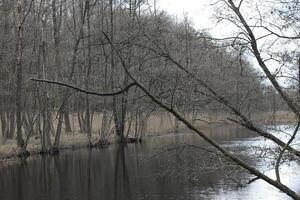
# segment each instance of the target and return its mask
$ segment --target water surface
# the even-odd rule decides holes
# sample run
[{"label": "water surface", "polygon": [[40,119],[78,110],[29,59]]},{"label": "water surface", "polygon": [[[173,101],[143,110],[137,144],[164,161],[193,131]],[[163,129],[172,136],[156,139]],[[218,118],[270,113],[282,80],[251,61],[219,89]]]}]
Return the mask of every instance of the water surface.
[{"label": "water surface", "polygon": [[[105,149],[66,151],[57,156],[39,156],[32,158],[26,162],[20,162],[16,164],[0,168],[0,200],[7,200],[127,200],[162,200],[235,199],[289,199],[289,197],[261,180],[256,181],[242,188],[230,178],[246,182],[253,177],[249,174],[232,171],[225,167],[213,166],[214,158],[208,153],[199,149],[185,147],[179,149],[185,144],[195,144],[209,149],[206,143],[200,139],[197,135],[189,133],[180,133],[176,136],[172,135],[148,138],[143,144],[129,144],[125,146],[113,145]],[[266,142],[263,138],[257,137],[248,131],[235,127],[220,127],[208,130],[208,133],[225,146],[234,150],[241,148],[239,153],[249,155],[248,161],[267,173],[272,174],[265,162],[256,158],[250,159],[255,152],[246,150],[252,147],[271,145],[273,143]],[[283,165],[281,169],[284,173],[282,180],[300,194],[300,185],[299,162],[295,161],[289,165]]]}]

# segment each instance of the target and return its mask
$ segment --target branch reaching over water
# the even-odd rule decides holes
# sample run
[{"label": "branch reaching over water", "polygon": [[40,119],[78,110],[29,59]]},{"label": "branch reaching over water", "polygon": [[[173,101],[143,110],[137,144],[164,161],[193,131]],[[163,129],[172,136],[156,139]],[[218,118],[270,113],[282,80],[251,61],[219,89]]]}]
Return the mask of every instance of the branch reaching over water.
[{"label": "branch reaching over water", "polygon": [[300,123],[299,119],[298,122],[298,123],[293,133],[293,134],[282,150],[281,150],[279,155],[276,161],[275,169],[276,177],[278,182],[281,182],[279,170],[280,164],[280,162],[282,158],[285,151],[293,141],[294,140],[299,129]]},{"label": "branch reaching over water", "polygon": [[127,91],[132,87],[136,85],[136,83],[132,83],[128,85],[122,89],[117,91],[111,92],[105,92],[99,93],[101,92],[90,91],[76,86],[67,84],[62,82],[50,80],[40,79],[32,78],[30,79],[31,81],[47,83],[52,84],[59,85],[61,86],[70,88],[79,92],[82,92],[86,94],[98,96],[113,96],[121,94]]},{"label": "branch reaching over water", "polygon": [[189,129],[193,131],[207,142],[226,157],[245,169],[252,174],[260,178],[270,184],[279,189],[291,197],[295,199],[299,199],[300,200],[300,196],[294,191],[290,188],[283,184],[277,181],[272,179],[257,169],[257,168],[253,167],[246,162],[230,152],[229,150],[225,148],[212,138],[197,128],[186,119],[178,112],[171,107],[164,103],[153,95],[150,91],[131,74],[119,50],[115,48],[110,39],[104,32],[104,35],[119,58],[124,69],[126,73],[132,81],[136,83],[137,87],[141,89],[152,101],[165,110],[170,113],[189,128]]}]

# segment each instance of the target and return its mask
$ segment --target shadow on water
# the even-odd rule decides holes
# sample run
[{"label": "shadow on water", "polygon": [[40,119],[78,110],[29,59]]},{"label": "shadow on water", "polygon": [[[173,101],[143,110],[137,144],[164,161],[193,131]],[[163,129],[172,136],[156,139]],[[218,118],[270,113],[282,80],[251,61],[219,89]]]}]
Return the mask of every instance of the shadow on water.
[{"label": "shadow on water", "polygon": [[[92,150],[65,151],[58,156],[40,156],[6,167],[0,167],[0,200],[110,200],[149,200],[218,199],[259,199],[271,194],[273,199],[289,199],[284,195],[275,190],[259,180],[246,188],[236,188],[224,175],[222,171],[200,170],[194,166],[189,169],[183,163],[183,159],[193,164],[210,156],[193,149],[187,149],[183,152],[179,149],[169,152],[159,153],[165,146],[183,143],[188,143],[206,146],[204,142],[195,135],[179,133],[175,135],[149,138],[142,144],[112,145],[106,149]],[[242,145],[250,141],[253,135],[242,130],[231,128],[216,128],[209,133],[219,141],[228,142],[232,145]],[[299,191],[299,176],[295,178],[291,176],[290,180],[292,185]],[[191,182],[190,177],[193,169],[197,174],[198,178],[197,182]],[[295,169],[299,169],[299,164]]]},{"label": "shadow on water", "polygon": [[114,173],[114,187],[115,191],[114,194],[114,198],[115,200],[122,199],[131,199],[131,193],[129,180],[127,166],[125,156],[125,151],[126,145],[124,144],[120,144],[117,148],[116,157],[116,161]]}]

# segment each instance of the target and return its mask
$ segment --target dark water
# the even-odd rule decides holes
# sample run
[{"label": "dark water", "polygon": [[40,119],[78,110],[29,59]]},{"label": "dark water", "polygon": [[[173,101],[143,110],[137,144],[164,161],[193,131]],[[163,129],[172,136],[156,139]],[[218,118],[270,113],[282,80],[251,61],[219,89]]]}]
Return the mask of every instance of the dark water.
[{"label": "dark water", "polygon": [[[260,180],[244,187],[238,187],[236,183],[228,178],[228,173],[232,172],[225,167],[219,169],[213,165],[214,160],[209,153],[193,148],[178,148],[186,143],[200,145],[206,149],[207,145],[194,134],[180,134],[176,136],[172,135],[150,138],[142,144],[131,144],[124,146],[112,145],[106,149],[67,151],[55,157],[49,156],[43,157],[39,156],[25,162],[0,168],[0,200],[130,200],[149,200],[224,199],[289,199],[287,196]],[[209,134],[229,148],[241,148],[241,152],[245,151],[244,147],[266,145],[265,141],[261,138],[255,137],[247,131],[233,127],[209,129]],[[299,164],[295,161],[288,166],[284,164],[281,169],[285,172],[281,179],[296,191],[300,193],[300,183]],[[249,162],[258,166],[267,173],[271,173],[263,161],[249,158]],[[232,173],[232,177],[238,180],[248,180],[252,177],[245,173]]]}]

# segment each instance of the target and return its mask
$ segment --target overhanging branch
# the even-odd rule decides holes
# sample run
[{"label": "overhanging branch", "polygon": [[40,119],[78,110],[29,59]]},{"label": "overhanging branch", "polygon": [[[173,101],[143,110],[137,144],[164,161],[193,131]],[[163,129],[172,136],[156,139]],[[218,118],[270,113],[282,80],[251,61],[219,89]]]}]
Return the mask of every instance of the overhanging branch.
[{"label": "overhanging branch", "polygon": [[122,89],[117,91],[111,92],[105,92],[99,93],[101,92],[90,91],[76,86],[72,85],[57,81],[42,79],[31,78],[30,80],[32,81],[53,84],[65,87],[70,88],[79,92],[80,92],[91,95],[100,96],[114,96],[119,95],[127,91],[132,87],[136,85],[136,83],[132,83],[128,85]]},{"label": "overhanging branch", "polygon": [[238,157],[222,146],[213,139],[190,123],[181,114],[158,99],[141,83],[130,73],[124,60],[122,56],[118,50],[114,46],[111,42],[110,38],[104,33],[104,35],[109,42],[119,58],[123,67],[125,71],[132,81],[136,83],[137,87],[141,89],[151,100],[165,110],[170,113],[176,118],[184,124],[191,130],[193,131],[207,142],[214,147],[224,155],[230,159],[238,165],[242,167],[251,173],[277,188],[284,192],[291,197],[295,199],[299,199],[300,200],[300,196],[294,191],[285,185],[277,181],[272,179],[257,169],[253,167],[243,160]]}]

